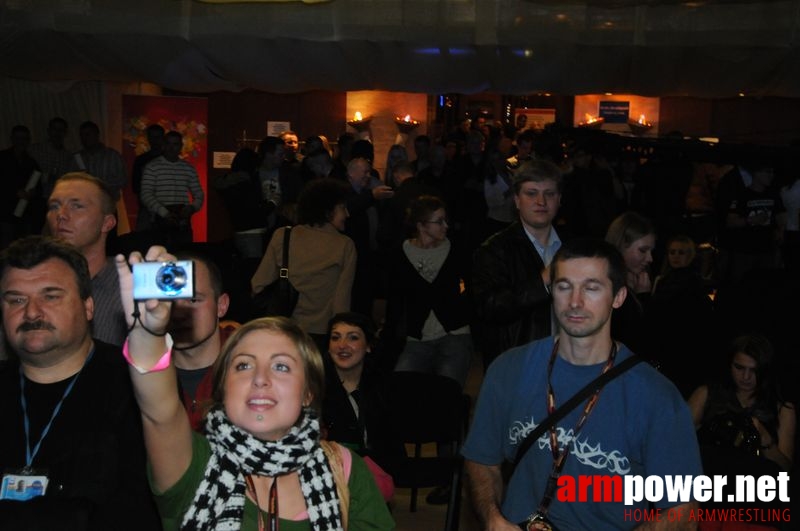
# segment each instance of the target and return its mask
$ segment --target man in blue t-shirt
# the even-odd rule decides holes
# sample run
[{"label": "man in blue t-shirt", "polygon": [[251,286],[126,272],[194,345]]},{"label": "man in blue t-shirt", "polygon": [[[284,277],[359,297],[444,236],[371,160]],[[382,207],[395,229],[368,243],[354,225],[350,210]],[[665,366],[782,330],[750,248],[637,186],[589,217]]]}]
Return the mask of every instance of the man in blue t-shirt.
[{"label": "man in blue t-shirt", "polygon": [[[624,262],[619,252],[603,241],[582,239],[565,243],[554,257],[551,268],[553,309],[560,328],[558,335],[508,350],[489,367],[478,400],[472,426],[463,448],[473,503],[487,530],[513,530],[538,510],[558,529],[631,529],[640,524],[633,510],[649,508],[646,502],[626,506],[623,501],[591,501],[596,494],[590,486],[585,492],[589,501],[560,501],[555,487],[551,504],[542,504],[554,465],[567,451],[562,470],[556,475],[572,477],[577,485],[580,477],[696,475],[702,474],[697,442],[689,410],[675,386],[646,363],[639,364],[605,385],[590,408],[591,398],[581,404],[533,443],[512,475],[504,492],[501,464],[514,461],[519,445],[547,416],[605,370],[633,355],[627,347],[612,340],[610,330],[612,310],[622,305],[626,295]],[[668,502],[666,496],[653,507],[664,510],[659,522],[647,522],[654,529],[689,529],[696,524],[686,521],[695,502]],[[683,512],[684,522],[670,521],[666,516],[668,507]]]}]

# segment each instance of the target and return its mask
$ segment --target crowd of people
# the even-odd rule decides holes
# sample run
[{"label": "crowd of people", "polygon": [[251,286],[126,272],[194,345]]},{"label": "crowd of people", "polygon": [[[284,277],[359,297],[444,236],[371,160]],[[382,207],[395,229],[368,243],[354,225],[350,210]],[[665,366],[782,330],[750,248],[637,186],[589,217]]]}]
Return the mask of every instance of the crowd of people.
[{"label": "crowd of people", "polygon": [[[0,444],[0,528],[29,521],[29,528],[94,529],[392,529],[392,458],[405,450],[394,436],[385,394],[393,371],[426,372],[454,379],[463,390],[471,370],[480,374],[480,389],[464,450],[473,510],[485,529],[631,529],[622,504],[573,504],[553,498],[559,476],[620,475],[778,474],[793,471],[796,398],[787,392],[795,371],[791,333],[765,325],[769,315],[750,301],[762,278],[790,280],[798,268],[798,185],[789,159],[747,155],[727,161],[695,159],[671,143],[645,154],[630,146],[612,150],[592,136],[468,123],[440,140],[419,134],[412,147],[392,146],[382,175],[376,170],[372,143],[345,132],[332,147],[323,135],[300,139],[293,130],[238,151],[229,172],[210,183],[227,207],[233,231],[236,272],[194,243],[190,220],[206,201],[195,170],[181,158],[182,135],[153,125],[146,130],[151,150],[137,158],[130,173],[140,207],[136,231],[149,234],[133,252],[119,253],[117,203],[128,174],[117,152],[101,144],[96,123],[80,125],[82,149],[72,155],[64,148],[65,120],[53,118],[46,141],[32,146],[27,127],[14,127],[10,148],[0,153],[4,208],[0,214],[0,282],[4,343],[0,381],[5,403],[0,419],[8,428]],[[131,266],[143,262],[192,261],[192,297],[173,300],[133,300]],[[284,316],[260,315],[252,297],[286,277],[298,298]],[[610,373],[603,386],[560,420],[549,422],[559,406],[593,380]],[[662,501],[653,507],[691,512],[699,503]],[[617,376],[612,369],[630,359],[646,361]],[[686,520],[663,529],[693,529]]]}]

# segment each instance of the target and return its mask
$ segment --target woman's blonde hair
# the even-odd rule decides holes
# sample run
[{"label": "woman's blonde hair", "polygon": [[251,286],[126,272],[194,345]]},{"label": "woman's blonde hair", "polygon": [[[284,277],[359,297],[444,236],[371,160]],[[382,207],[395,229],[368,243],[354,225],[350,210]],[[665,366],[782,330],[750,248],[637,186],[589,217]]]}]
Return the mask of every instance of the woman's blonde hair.
[{"label": "woman's blonde hair", "polygon": [[622,253],[636,241],[648,235],[656,235],[655,226],[649,219],[634,211],[628,211],[621,214],[614,219],[610,225],[605,236],[605,240],[613,245]]},{"label": "woman's blonde hair", "polygon": [[310,407],[320,414],[325,382],[323,361],[314,341],[293,320],[283,317],[265,317],[252,320],[239,327],[228,339],[225,343],[213,369],[214,373],[212,400],[212,406],[224,404],[225,381],[231,362],[234,349],[245,336],[254,331],[263,330],[284,335],[292,341],[299,351],[302,361],[305,377],[306,394],[311,397]]},{"label": "woman's blonde hair", "polygon": [[697,253],[697,246],[694,240],[687,235],[681,234],[674,235],[668,239],[665,248],[665,255],[663,262],[661,272],[662,275],[666,274],[672,270],[668,258],[670,247],[673,243],[685,244],[688,248],[689,254],[689,258],[688,263],[690,268],[693,266]]}]

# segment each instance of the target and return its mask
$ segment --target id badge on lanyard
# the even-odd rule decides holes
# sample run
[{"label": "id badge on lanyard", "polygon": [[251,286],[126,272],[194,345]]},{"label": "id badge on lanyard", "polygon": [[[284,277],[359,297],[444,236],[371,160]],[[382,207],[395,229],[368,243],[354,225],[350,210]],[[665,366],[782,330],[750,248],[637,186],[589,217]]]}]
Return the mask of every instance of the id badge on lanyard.
[{"label": "id badge on lanyard", "polygon": [[24,468],[26,469],[12,470],[4,473],[0,485],[0,500],[7,500],[26,501],[45,494],[49,481],[45,471],[41,470]]},{"label": "id badge on lanyard", "polygon": [[0,500],[12,500],[25,501],[45,494],[49,481],[46,470],[32,467],[33,461],[59,412],[74,386],[83,369],[93,356],[95,348],[92,348],[80,369],[65,388],[61,398],[55,407],[37,442],[33,446],[31,442],[27,400],[25,394],[25,380],[21,365],[19,371],[20,401],[22,410],[26,447],[26,466],[21,469],[4,471],[0,486]]}]

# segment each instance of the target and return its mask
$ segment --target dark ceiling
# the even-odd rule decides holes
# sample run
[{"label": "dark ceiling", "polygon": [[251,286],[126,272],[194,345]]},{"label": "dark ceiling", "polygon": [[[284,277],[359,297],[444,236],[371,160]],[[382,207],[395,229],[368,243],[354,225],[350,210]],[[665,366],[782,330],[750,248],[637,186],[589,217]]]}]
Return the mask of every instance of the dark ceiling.
[{"label": "dark ceiling", "polygon": [[314,89],[343,90],[378,89],[430,93],[446,92],[523,94],[537,92],[576,94],[604,92],[712,97],[740,95],[800,96],[800,57],[796,38],[800,24],[800,0],[759,2],[646,0],[584,1],[468,0],[334,0],[327,2],[241,2],[130,0],[0,0],[0,75],[12,78],[46,81],[97,80],[152,82],[169,89],[191,92],[255,89],[280,93],[301,92]]}]

